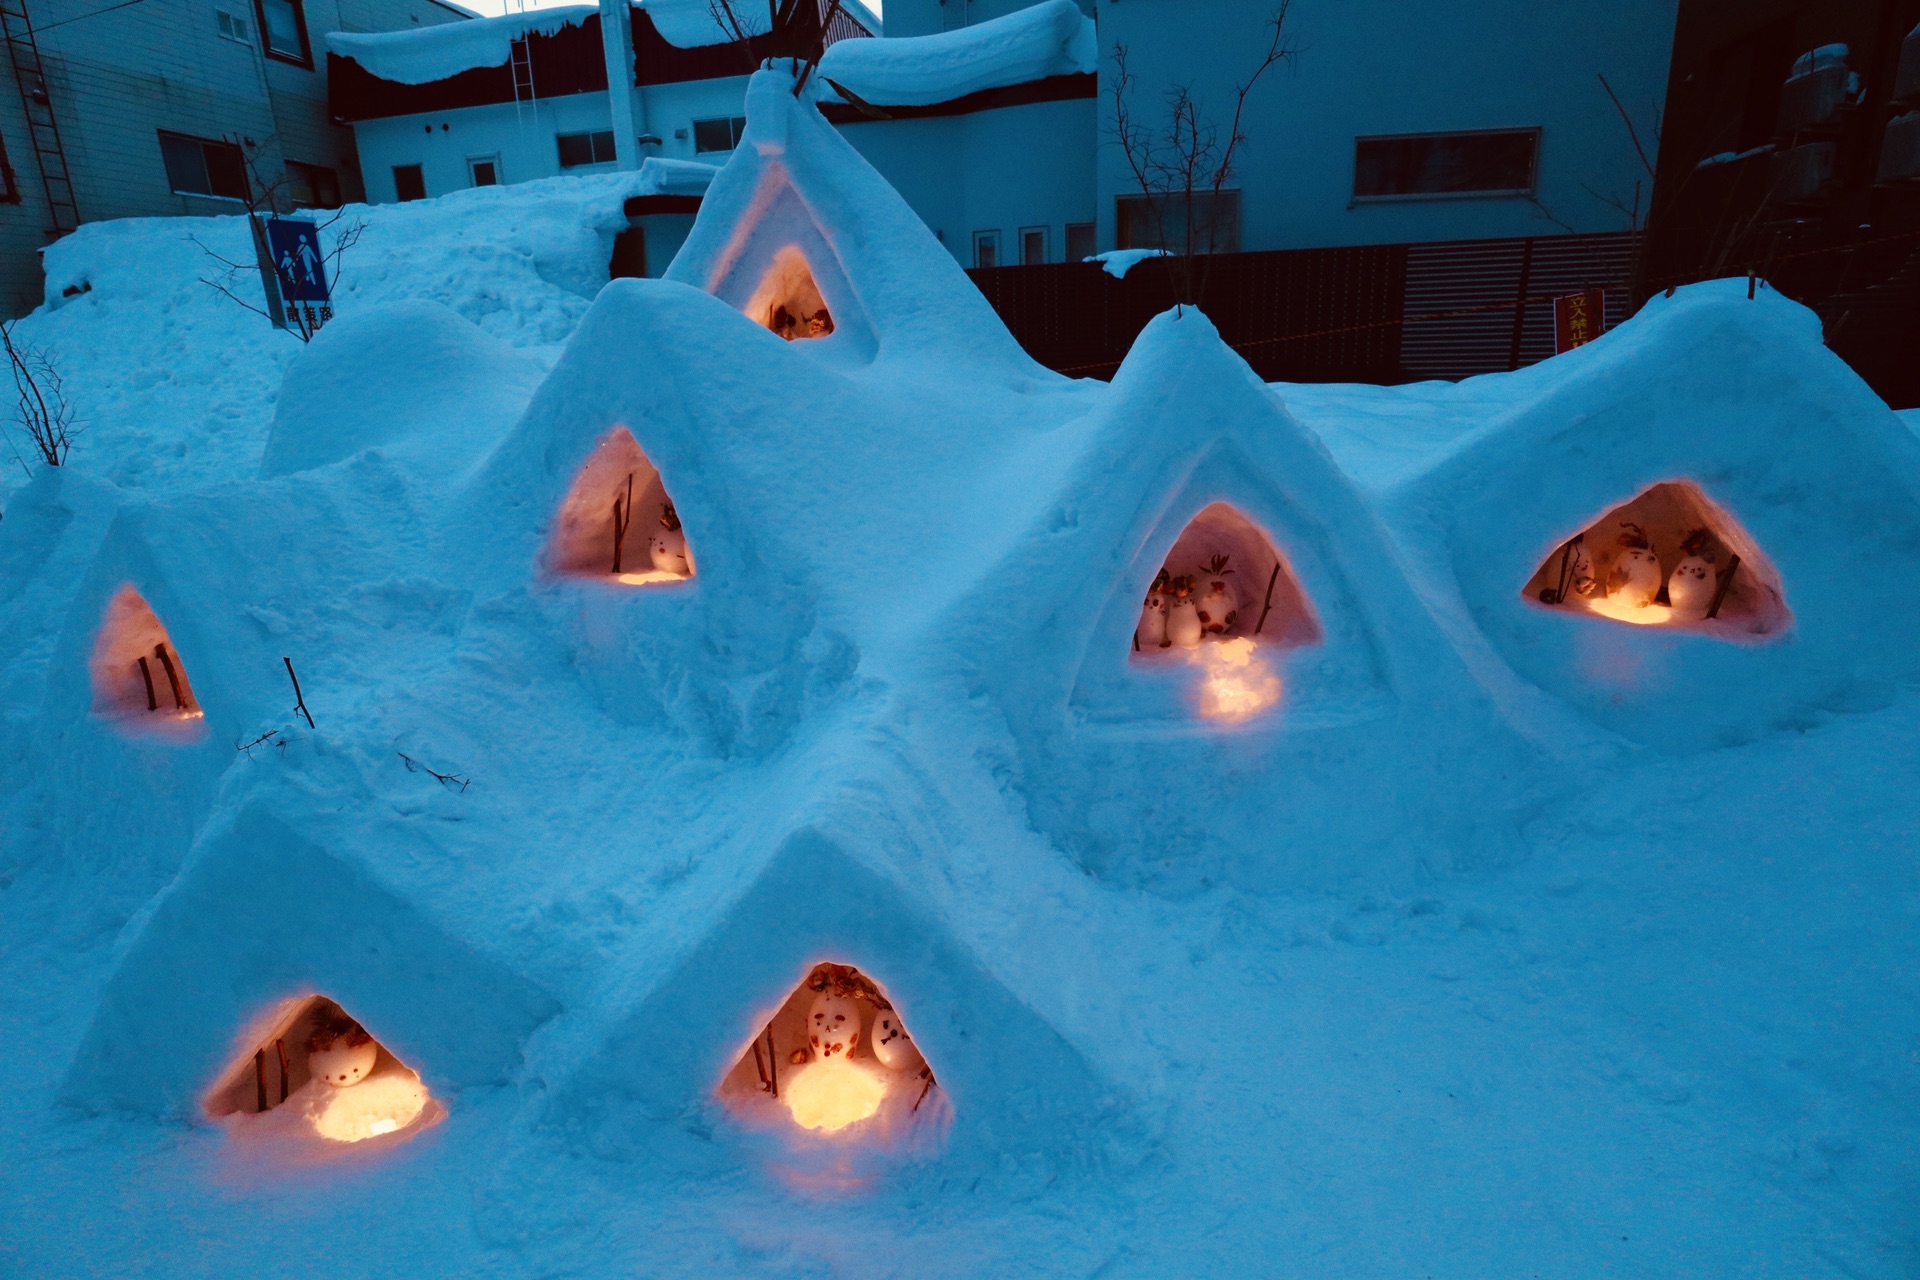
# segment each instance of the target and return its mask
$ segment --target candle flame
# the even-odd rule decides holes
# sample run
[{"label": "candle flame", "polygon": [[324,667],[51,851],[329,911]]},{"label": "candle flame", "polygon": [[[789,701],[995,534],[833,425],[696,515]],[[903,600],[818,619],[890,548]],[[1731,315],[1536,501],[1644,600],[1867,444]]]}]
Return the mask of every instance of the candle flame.
[{"label": "candle flame", "polygon": [[1232,723],[1246,719],[1276,704],[1282,692],[1282,683],[1259,655],[1254,641],[1247,637],[1238,637],[1199,647],[1187,653],[1189,662],[1202,668],[1205,673],[1199,685],[1200,713],[1203,717]]},{"label": "candle flame", "polygon": [[411,1071],[390,1071],[374,1075],[352,1086],[328,1089],[323,1106],[313,1118],[314,1129],[320,1136],[337,1142],[350,1143],[393,1132],[411,1123],[424,1109],[428,1100],[425,1088]]},{"label": "candle flame", "polygon": [[782,1084],[782,1096],[796,1123],[805,1128],[833,1132],[870,1117],[878,1110],[887,1092],[887,1082],[875,1073],[845,1059],[829,1059],[808,1063]]}]

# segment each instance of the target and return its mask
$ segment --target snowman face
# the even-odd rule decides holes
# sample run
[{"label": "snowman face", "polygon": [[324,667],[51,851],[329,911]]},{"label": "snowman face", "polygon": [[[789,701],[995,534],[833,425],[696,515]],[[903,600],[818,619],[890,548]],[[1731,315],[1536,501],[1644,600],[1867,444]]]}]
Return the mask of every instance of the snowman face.
[{"label": "snowman face", "polygon": [[359,1083],[373,1070],[378,1054],[378,1045],[370,1040],[358,1046],[351,1046],[344,1037],[335,1040],[328,1048],[310,1052],[308,1059],[309,1072],[334,1087],[346,1087]]},{"label": "snowman face", "polygon": [[1678,564],[1672,577],[1695,585],[1704,584],[1709,575],[1709,567],[1704,560],[1692,556]]},{"label": "snowman face", "polygon": [[820,1059],[849,1055],[860,1039],[860,1015],[858,1005],[850,998],[823,992],[814,999],[810,1008],[807,1023],[810,1044]]},{"label": "snowman face", "polygon": [[921,1055],[901,1024],[896,1011],[884,1010],[876,1013],[872,1034],[871,1046],[875,1057],[887,1068],[898,1071],[916,1070],[923,1062]]},{"label": "snowman face", "polygon": [[1631,566],[1640,566],[1642,571],[1649,566],[1657,568],[1658,564],[1658,558],[1650,548],[1627,548],[1622,561],[1630,567],[1630,572],[1634,571]]},{"label": "snowman face", "polygon": [[1145,600],[1145,609],[1150,610],[1160,610],[1165,608],[1165,598],[1159,591],[1153,591],[1148,594]]}]

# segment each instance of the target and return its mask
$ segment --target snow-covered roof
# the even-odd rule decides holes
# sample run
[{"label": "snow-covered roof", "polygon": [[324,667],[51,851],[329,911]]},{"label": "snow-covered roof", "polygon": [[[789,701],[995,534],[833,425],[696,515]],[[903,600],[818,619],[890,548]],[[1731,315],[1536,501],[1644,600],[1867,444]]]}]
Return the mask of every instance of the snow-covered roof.
[{"label": "snow-covered roof", "polygon": [[329,51],[354,61],[373,76],[395,83],[414,85],[445,79],[469,70],[504,65],[510,60],[512,44],[532,34],[551,35],[568,26],[580,24],[599,12],[595,5],[568,5],[521,14],[513,14],[395,32],[326,34]]},{"label": "snow-covered roof", "polygon": [[842,41],[829,48],[820,62],[820,74],[876,105],[922,106],[951,101],[977,92],[1063,75],[1096,72],[1100,50],[1093,22],[1070,0],[1045,0],[1041,4],[963,29],[927,36],[892,39]]},{"label": "snow-covered roof", "polygon": [[[734,39],[734,31],[715,16],[714,7],[708,0],[639,0],[662,38],[680,48],[692,48],[727,43]],[[735,5],[736,16],[744,33],[749,36],[764,35],[769,30],[767,10],[757,3]],[[841,8],[868,31],[878,34],[882,31],[882,20],[858,0],[842,0]]]}]

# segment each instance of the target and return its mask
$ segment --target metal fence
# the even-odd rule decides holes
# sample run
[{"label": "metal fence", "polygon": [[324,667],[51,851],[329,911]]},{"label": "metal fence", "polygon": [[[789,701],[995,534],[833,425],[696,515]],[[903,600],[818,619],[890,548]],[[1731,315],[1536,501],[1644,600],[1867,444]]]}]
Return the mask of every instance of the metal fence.
[{"label": "metal fence", "polygon": [[[1624,319],[1637,236],[1626,233],[1292,250],[1214,255],[1201,307],[1261,378],[1273,381],[1356,381],[1390,383],[1429,378],[1454,378],[1530,364],[1553,353],[1552,297],[1593,287],[1607,290],[1607,327]],[[978,269],[968,273],[1030,355],[1053,369],[1076,376],[1111,378],[1146,320],[1171,306],[1176,294],[1174,264],[1149,258],[1118,279],[1089,263]]]}]

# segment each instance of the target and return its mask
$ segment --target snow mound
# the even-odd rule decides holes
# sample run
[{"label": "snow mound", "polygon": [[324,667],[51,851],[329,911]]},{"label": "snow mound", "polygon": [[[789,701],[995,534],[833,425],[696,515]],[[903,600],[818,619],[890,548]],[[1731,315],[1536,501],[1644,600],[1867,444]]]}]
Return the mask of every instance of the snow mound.
[{"label": "snow mound", "polygon": [[[321,331],[288,369],[265,448],[261,475],[274,476],[335,462],[368,448],[411,444],[427,465],[462,466],[486,452],[518,417],[546,370],[542,365],[437,302],[394,302],[347,313]],[[408,354],[404,364],[391,358],[399,350]]]},{"label": "snow mound", "polygon": [[331,32],[325,36],[329,52],[354,61],[371,75],[393,83],[417,85],[445,79],[469,70],[507,65],[513,44],[534,34],[550,36],[569,26],[579,25],[600,12],[596,5],[570,5],[441,24],[410,30],[371,33]]},{"label": "snow mound", "polygon": [[1073,0],[1046,0],[1013,13],[953,31],[926,36],[837,42],[822,55],[819,74],[847,88],[865,101],[882,106],[924,106],[953,100],[984,90],[1020,84],[1059,75],[1094,73],[1098,68],[1099,48],[1093,19],[1083,14]]}]

